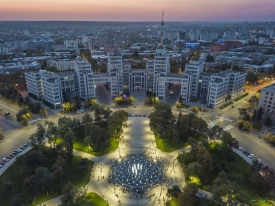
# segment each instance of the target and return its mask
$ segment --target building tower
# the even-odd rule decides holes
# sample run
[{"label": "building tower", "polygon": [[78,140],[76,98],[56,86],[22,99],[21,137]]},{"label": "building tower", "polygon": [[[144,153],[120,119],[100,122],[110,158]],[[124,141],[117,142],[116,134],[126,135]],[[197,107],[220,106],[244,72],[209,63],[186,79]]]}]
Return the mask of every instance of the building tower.
[{"label": "building tower", "polygon": [[163,30],[164,24],[164,7],[163,10],[162,15],[161,28],[161,38],[160,47],[163,47],[163,42],[164,34]]}]

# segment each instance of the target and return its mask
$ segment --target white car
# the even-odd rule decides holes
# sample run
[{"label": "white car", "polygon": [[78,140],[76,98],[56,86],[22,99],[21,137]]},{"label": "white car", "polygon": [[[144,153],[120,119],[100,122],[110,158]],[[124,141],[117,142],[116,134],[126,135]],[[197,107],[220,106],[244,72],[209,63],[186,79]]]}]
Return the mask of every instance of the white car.
[{"label": "white car", "polygon": [[79,110],[75,113],[78,114],[84,113],[84,111],[83,110]]},{"label": "white car", "polygon": [[8,162],[10,160],[7,158],[3,158],[4,163],[5,162]]},{"label": "white car", "polygon": [[253,158],[254,156],[254,154],[249,154],[248,156],[249,158]]}]

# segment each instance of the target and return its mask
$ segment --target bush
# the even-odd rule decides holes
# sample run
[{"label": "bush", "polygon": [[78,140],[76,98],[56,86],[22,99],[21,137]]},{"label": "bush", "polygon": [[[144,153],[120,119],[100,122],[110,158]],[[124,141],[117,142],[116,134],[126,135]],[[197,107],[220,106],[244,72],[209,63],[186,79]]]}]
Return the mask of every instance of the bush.
[{"label": "bush", "polygon": [[223,109],[233,104],[233,102],[231,101],[229,102],[227,102],[223,104],[220,108],[221,109]]},{"label": "bush", "polygon": [[36,100],[40,100],[39,99],[35,94],[29,92],[28,95],[30,97]]},{"label": "bush", "polygon": [[47,106],[53,109],[55,109],[54,105],[44,100],[43,103]]},{"label": "bush", "polygon": [[257,121],[253,123],[253,128],[257,130],[261,130],[263,126],[263,125],[261,121]]},{"label": "bush", "polygon": [[244,94],[236,98],[234,101],[237,101],[243,98],[244,98],[244,97],[249,95],[248,91],[247,93]]}]

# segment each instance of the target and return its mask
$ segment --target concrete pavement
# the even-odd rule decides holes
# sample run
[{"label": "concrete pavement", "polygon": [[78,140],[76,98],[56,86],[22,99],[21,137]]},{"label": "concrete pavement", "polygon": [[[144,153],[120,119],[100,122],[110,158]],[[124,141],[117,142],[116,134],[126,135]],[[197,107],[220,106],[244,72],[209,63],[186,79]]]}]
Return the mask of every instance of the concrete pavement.
[{"label": "concrete pavement", "polygon": [[[176,156],[178,155],[178,151],[171,153],[166,153],[156,149],[156,146],[154,136],[150,130],[149,125],[149,119],[145,117],[130,117],[128,121],[128,127],[125,127],[122,135],[122,139],[117,150],[102,156],[96,157],[95,156],[78,151],[74,151],[74,155],[78,155],[82,157],[85,157],[91,160],[95,163],[92,171],[90,181],[86,186],[88,192],[96,192],[107,201],[108,201],[110,206],[121,205],[125,206],[144,205],[164,205],[167,200],[166,192],[168,187],[178,184],[181,189],[185,186],[185,181],[181,166],[179,164],[176,160]],[[123,187],[118,185],[114,186],[111,182],[109,178],[111,171],[112,162],[131,154],[141,154],[146,155],[161,162],[165,173],[165,179],[159,184],[150,189],[144,194],[123,190]],[[60,196],[44,203],[42,203],[48,206],[54,206],[60,204]]]}]

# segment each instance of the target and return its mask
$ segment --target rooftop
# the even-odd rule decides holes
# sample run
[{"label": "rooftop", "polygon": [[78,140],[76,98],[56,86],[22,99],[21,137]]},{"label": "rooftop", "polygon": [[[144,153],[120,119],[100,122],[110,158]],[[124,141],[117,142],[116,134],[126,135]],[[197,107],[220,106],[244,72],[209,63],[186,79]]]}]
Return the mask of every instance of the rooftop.
[{"label": "rooftop", "polygon": [[275,84],[272,84],[268,86],[263,88],[262,91],[267,91],[265,90],[271,91],[275,91]]}]

